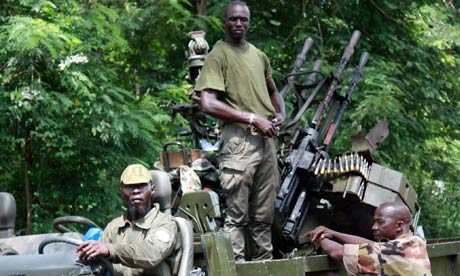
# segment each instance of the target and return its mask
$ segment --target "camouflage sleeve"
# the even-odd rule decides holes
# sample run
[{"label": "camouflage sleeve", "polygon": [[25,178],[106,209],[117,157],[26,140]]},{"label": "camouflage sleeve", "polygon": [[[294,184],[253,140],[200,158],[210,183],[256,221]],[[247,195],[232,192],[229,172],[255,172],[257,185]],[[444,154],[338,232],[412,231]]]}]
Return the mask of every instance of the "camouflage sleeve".
[{"label": "camouflage sleeve", "polygon": [[356,245],[344,245],[344,266],[351,275],[356,275],[360,273],[368,275],[431,275],[431,268],[428,255],[426,249],[425,242],[417,237],[411,236],[386,242]]},{"label": "camouflage sleeve", "polygon": [[176,223],[172,220],[168,219],[164,219],[159,224],[154,226],[146,233],[145,238],[133,243],[127,244],[114,244],[112,243],[106,244],[110,252],[110,259],[114,260],[115,263],[120,263],[125,266],[129,267],[147,269],[155,267],[171,254],[177,241],[178,232]]},{"label": "camouflage sleeve", "polygon": [[380,263],[378,259],[378,255],[380,254],[380,249],[377,243],[370,244],[366,243],[360,245],[348,244],[344,245],[344,256],[343,254],[344,265],[350,276],[351,275],[357,275],[360,273],[375,275],[380,275],[381,268]]},{"label": "camouflage sleeve", "polygon": [[344,247],[343,257],[343,261],[345,268],[348,273],[348,275],[354,276],[358,274],[358,257],[359,245],[351,244],[345,244]]}]

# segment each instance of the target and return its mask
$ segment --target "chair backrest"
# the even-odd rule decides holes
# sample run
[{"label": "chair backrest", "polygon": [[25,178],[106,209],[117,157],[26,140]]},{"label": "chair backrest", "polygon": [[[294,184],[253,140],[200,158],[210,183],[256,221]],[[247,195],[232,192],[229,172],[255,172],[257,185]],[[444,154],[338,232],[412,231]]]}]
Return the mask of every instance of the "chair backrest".
[{"label": "chair backrest", "polygon": [[[182,241],[182,255],[180,261],[178,272],[177,276],[189,276],[191,270],[193,266],[193,226],[191,222],[186,219],[179,217],[174,217],[180,230],[181,237]],[[171,214],[171,197],[172,191],[170,179],[167,173],[163,171],[157,170],[150,170],[155,188],[155,192],[152,198],[152,203],[159,203],[161,211],[168,214]]]},{"label": "chair backrest", "polygon": [[216,223],[215,219],[221,216],[218,196],[216,192],[212,191],[206,191],[203,190],[199,191],[195,191],[187,193],[184,193],[181,199],[179,210],[179,216],[180,216],[192,222],[196,233],[203,234],[209,232],[214,232],[218,231],[218,227]]},{"label": "chair backrest", "polygon": [[191,271],[193,267],[193,257],[194,259],[193,244],[194,239],[193,236],[193,227],[192,223],[188,220],[181,217],[175,217],[177,223],[180,229],[181,236],[182,240],[182,254],[180,262],[177,276],[189,276]]},{"label": "chair backrest", "polygon": [[16,213],[16,202],[14,196],[9,193],[4,192],[0,192],[0,238],[8,238],[14,236],[14,232]]},{"label": "chair backrest", "polygon": [[161,211],[168,214],[171,214],[171,197],[172,191],[171,186],[170,179],[167,173],[163,171],[157,170],[150,170],[151,175],[155,186],[155,192],[152,197],[152,203],[159,203]]}]

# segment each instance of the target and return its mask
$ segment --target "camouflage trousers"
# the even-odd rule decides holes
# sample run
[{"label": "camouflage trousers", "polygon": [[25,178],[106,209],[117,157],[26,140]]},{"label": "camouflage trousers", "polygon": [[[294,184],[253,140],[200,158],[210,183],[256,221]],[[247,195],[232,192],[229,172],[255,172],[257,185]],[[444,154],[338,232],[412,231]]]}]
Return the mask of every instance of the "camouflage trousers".
[{"label": "camouflage trousers", "polygon": [[[224,230],[229,232],[236,261],[253,260],[272,259],[271,227],[274,217],[274,204],[279,185],[279,175],[276,157],[276,151],[274,139],[252,134],[238,125],[232,124],[225,126],[222,132],[219,160],[221,185],[226,195],[226,215]],[[250,248],[246,248],[246,252],[250,252],[252,256],[245,256],[245,229],[248,230]]]}]

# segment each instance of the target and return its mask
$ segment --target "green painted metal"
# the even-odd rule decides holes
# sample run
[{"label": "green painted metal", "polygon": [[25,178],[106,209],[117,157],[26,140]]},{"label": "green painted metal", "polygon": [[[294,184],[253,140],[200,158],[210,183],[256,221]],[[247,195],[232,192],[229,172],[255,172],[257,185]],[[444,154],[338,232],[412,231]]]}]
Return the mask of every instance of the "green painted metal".
[{"label": "green painted metal", "polygon": [[219,217],[220,213],[219,204],[217,196],[214,192],[204,191],[195,191],[193,192],[185,193],[182,197],[179,209],[179,216],[192,221],[194,228],[195,233],[199,233],[200,234],[208,232],[213,232],[217,231],[217,227],[214,222],[214,218]]},{"label": "green painted metal", "polygon": [[217,232],[215,233],[210,233],[201,235],[204,254],[208,264],[208,276],[237,276],[235,261],[231,244],[230,239],[228,233],[224,232]]},{"label": "green painted metal", "polygon": [[441,239],[428,241],[427,248],[430,258],[432,269],[432,275],[439,275],[460,276],[460,238],[455,239]]},{"label": "green painted metal", "polygon": [[325,275],[332,271],[340,272],[341,265],[338,266],[334,263],[325,255],[319,255],[321,256],[298,257],[286,259],[263,261],[256,261],[241,263],[237,263],[236,267],[237,269],[238,275],[258,276],[277,275],[291,275],[295,276],[308,275]]},{"label": "green painted metal", "polygon": [[286,275],[299,276],[304,275],[304,258],[291,258],[293,259],[281,260],[253,261],[254,262],[237,263],[236,267],[237,271],[237,275],[249,275],[253,276],[258,275]]},{"label": "green painted metal", "polygon": [[409,183],[404,175],[400,172],[380,165],[376,163],[372,163],[369,177],[363,202],[376,207],[385,202],[401,202],[406,204],[413,214],[417,212],[419,208],[417,201],[417,195],[413,187]]},{"label": "green painted metal", "polygon": [[[203,241],[203,247],[206,252],[205,256],[208,260],[210,276],[221,275],[228,276],[232,275],[245,276],[299,276],[303,275],[314,276],[347,275],[343,265],[335,263],[326,255],[306,256],[287,259],[244,262],[240,263],[235,263],[231,247],[231,242],[225,232],[220,232],[202,235]],[[433,276],[460,276],[460,238],[445,240],[436,240],[428,241],[427,249],[430,256]]]},{"label": "green painted metal", "polygon": [[450,239],[444,239],[428,240],[427,245],[427,250],[429,254],[430,258],[441,257],[448,255],[453,255],[460,254],[460,238],[454,238]]}]

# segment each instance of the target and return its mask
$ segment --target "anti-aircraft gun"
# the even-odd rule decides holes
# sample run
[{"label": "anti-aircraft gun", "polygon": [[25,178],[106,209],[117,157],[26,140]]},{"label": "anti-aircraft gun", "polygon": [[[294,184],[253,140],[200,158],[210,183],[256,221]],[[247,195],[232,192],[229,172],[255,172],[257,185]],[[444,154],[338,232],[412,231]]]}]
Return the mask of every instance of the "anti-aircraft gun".
[{"label": "anti-aircraft gun", "polygon": [[[387,121],[382,120],[367,133],[359,133],[351,138],[352,147],[349,152],[332,152],[334,139],[338,136],[343,115],[351,102],[352,94],[360,79],[369,56],[366,52],[362,53],[347,87],[343,86],[342,75],[347,77],[352,70],[345,70],[354,52],[354,48],[360,37],[359,31],[355,31],[334,73],[325,74],[322,69],[323,60],[317,59],[310,70],[304,68],[308,53],[313,45],[313,38],[306,39],[302,50],[296,58],[292,70],[285,78],[285,86],[279,91],[284,99],[293,107],[278,137],[278,157],[281,179],[279,192],[276,199],[276,219],[272,230],[275,260],[235,263],[229,238],[220,228],[219,221],[222,217],[220,205],[213,194],[219,193],[219,187],[203,185],[203,190],[183,193],[179,203],[174,200],[172,205],[178,204],[176,215],[191,220],[194,228],[194,275],[329,275],[330,271],[344,271],[329,261],[325,255],[319,255],[312,244],[301,234],[319,225],[324,225],[339,231],[371,238],[370,231],[374,209],[383,202],[396,201],[406,203],[413,215],[413,226],[417,225],[420,210],[415,192],[402,173],[377,164],[371,154],[388,135]],[[201,112],[199,95],[193,90],[189,94],[191,104],[175,106],[174,110],[189,120],[195,148],[203,138],[219,139],[219,131],[215,124],[202,123],[209,118]],[[442,249],[429,248],[440,260],[432,259],[433,275],[448,275],[457,268],[446,268],[446,260],[452,256],[457,254],[458,242],[451,246],[442,244],[443,255],[436,252]],[[192,85],[204,61],[205,55],[193,60],[194,53],[191,47],[189,80]],[[182,162],[194,168],[193,158],[187,159],[183,153]],[[193,46],[197,37],[191,36],[192,42],[188,45]],[[199,39],[205,39],[202,32]],[[202,181],[202,175],[197,171]],[[311,116],[312,120],[305,120]]]},{"label": "anti-aircraft gun", "polygon": [[[343,54],[335,73],[328,76],[320,71],[322,60],[316,60],[311,71],[301,69],[302,63],[306,60],[306,56],[314,41],[307,39],[302,50],[295,60],[292,72],[286,78],[286,83],[280,93],[286,100],[291,93],[294,108],[280,135],[280,147],[278,153],[281,175],[280,190],[276,198],[276,210],[277,216],[273,241],[281,256],[290,251],[302,246],[302,239],[299,235],[319,225],[326,225],[336,230],[365,237],[372,239],[370,231],[374,209],[383,202],[392,201],[402,202],[408,206],[414,216],[413,223],[416,227],[420,209],[418,205],[416,193],[401,173],[384,167],[374,162],[372,152],[388,135],[387,121],[382,121],[366,135],[361,134],[354,137],[352,151],[331,156],[330,150],[344,114],[351,101],[352,94],[363,73],[363,69],[369,58],[368,52],[362,53],[345,95],[340,95],[338,87],[342,79],[342,75],[354,52],[354,48],[360,37],[360,31],[355,31]],[[299,121],[306,112],[317,105],[312,121],[304,124]],[[300,76],[306,76],[304,83],[297,80]]]}]

